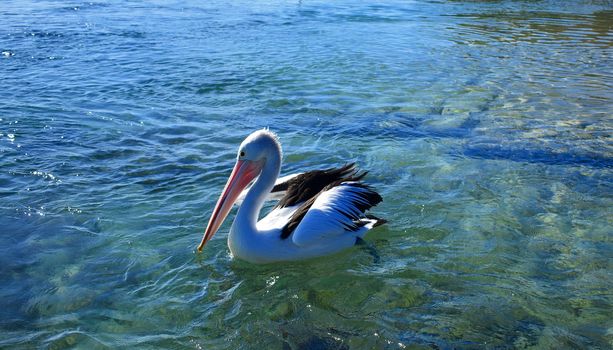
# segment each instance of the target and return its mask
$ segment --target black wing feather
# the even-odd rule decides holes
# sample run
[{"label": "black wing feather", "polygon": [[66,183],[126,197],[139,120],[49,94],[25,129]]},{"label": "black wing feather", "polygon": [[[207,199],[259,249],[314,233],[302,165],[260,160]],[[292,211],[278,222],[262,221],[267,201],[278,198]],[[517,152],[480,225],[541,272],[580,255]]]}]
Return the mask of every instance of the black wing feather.
[{"label": "black wing feather", "polygon": [[286,187],[287,191],[284,197],[277,203],[276,208],[281,208],[295,205],[300,203],[305,202],[319,194],[323,189],[332,184],[349,181],[360,181],[366,174],[366,172],[358,172],[355,167],[355,163],[350,163],[338,168],[332,168],[321,170],[310,171],[296,176],[286,182],[278,185]]},{"label": "black wing feather", "polygon": [[288,181],[274,185],[273,190],[272,188],[271,193],[281,192],[283,191],[287,191],[287,190],[289,186],[289,182],[292,180],[288,180]]}]

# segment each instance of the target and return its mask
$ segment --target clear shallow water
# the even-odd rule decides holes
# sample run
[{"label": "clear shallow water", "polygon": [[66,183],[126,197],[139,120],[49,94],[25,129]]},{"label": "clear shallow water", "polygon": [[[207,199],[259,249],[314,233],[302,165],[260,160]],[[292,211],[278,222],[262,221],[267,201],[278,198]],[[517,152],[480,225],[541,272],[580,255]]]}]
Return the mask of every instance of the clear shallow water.
[{"label": "clear shallow water", "polygon": [[[0,5],[0,77],[0,286],[0,347],[98,347],[358,349],[385,348],[510,348],[611,347],[613,342],[612,303],[612,194],[613,10],[607,1],[546,2],[425,1],[372,3],[291,1],[278,3],[167,1],[41,2],[3,1]],[[332,166],[352,160],[371,172],[367,179],[381,191],[385,201],[373,211],[390,222],[367,236],[382,257],[378,264],[364,250],[354,249],[332,257],[301,263],[254,266],[230,259],[226,245],[227,222],[201,255],[194,252],[211,210],[229,172],[238,143],[252,130],[268,126],[279,134],[285,148],[284,172]]]}]

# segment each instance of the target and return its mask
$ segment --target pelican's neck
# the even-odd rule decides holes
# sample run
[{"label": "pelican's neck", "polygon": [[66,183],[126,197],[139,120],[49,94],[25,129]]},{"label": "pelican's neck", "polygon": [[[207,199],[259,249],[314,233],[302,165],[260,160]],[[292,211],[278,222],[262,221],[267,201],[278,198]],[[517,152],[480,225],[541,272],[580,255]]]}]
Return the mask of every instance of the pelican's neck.
[{"label": "pelican's neck", "polygon": [[281,154],[279,149],[275,147],[270,149],[265,159],[264,165],[261,173],[247,194],[239,209],[231,230],[231,234],[244,235],[257,232],[258,231],[256,226],[259,214],[267,196],[271,191],[279,175],[281,164]]}]

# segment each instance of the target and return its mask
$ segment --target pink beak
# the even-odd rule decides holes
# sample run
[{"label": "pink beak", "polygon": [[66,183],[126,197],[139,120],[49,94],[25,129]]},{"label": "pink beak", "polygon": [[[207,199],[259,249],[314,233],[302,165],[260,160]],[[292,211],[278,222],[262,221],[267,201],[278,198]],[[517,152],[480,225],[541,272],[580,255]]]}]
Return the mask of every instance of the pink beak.
[{"label": "pink beak", "polygon": [[236,164],[215,207],[207,226],[201,242],[197,249],[200,253],[204,246],[212,237],[217,231],[227,216],[233,205],[241,193],[249,184],[254,179],[258,176],[262,168],[261,162],[256,162],[249,160],[237,160]]}]

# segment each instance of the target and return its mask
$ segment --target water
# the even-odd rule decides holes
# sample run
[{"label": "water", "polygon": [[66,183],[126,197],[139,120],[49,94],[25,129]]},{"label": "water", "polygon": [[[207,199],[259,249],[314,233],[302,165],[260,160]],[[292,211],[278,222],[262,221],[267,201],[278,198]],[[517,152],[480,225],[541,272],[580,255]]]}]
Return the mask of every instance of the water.
[{"label": "water", "polygon": [[[612,297],[613,118],[613,7],[609,1],[443,1],[359,2],[295,1],[277,2],[123,1],[81,2],[4,0],[0,5],[0,268],[0,348],[98,348],[139,347],[227,349],[566,348],[609,348],[613,346]],[[201,254],[194,253],[215,201],[228,175],[239,142],[253,130],[268,126],[279,134],[284,146],[284,173],[356,162],[370,172],[368,178],[385,199],[373,212],[390,222],[366,236],[382,258],[375,263],[367,251],[356,248],[331,257],[299,263],[256,266],[230,259],[225,242],[230,219]]]}]

